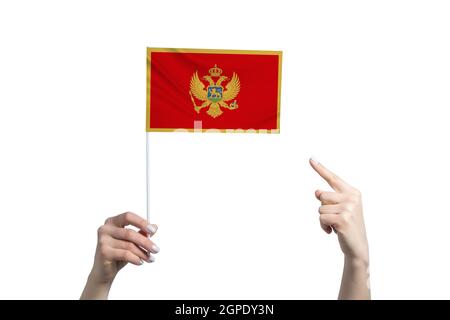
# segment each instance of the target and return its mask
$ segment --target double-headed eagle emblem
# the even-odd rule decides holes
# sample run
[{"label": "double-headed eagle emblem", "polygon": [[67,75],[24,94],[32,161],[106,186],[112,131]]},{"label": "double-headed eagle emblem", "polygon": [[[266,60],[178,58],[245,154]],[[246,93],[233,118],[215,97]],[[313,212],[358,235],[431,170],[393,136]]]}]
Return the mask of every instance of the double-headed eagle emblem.
[{"label": "double-headed eagle emblem", "polygon": [[[190,91],[189,91],[195,110],[198,114],[202,108],[209,107],[206,113],[215,119],[223,113],[220,107],[232,110],[239,108],[235,100],[229,104],[226,102],[236,98],[240,90],[240,83],[238,75],[234,71],[231,80],[226,76],[221,75],[223,70],[215,66],[209,70],[210,75],[203,76],[202,79],[208,81],[209,85],[205,88],[205,84],[199,79],[198,70],[194,73],[190,81]],[[193,97],[203,102],[201,105],[197,106]],[[224,90],[221,82],[228,81]],[[218,78],[215,82],[212,78]]]}]

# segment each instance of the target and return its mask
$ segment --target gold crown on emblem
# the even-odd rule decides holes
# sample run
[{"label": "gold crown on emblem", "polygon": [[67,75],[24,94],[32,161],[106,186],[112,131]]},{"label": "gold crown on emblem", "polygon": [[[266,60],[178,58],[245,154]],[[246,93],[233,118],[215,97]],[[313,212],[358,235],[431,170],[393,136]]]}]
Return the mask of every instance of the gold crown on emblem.
[{"label": "gold crown on emblem", "polygon": [[222,71],[223,70],[216,66],[218,65],[216,64],[215,63],[214,67],[209,69],[209,72],[212,77],[219,77],[221,75]]}]

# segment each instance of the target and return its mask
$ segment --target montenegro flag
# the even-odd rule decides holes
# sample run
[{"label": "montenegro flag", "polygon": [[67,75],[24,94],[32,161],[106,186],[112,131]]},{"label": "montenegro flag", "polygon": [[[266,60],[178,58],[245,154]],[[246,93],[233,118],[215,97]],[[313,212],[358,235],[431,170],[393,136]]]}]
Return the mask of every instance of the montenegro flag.
[{"label": "montenegro flag", "polygon": [[280,125],[280,108],[281,68],[282,52],[274,51],[209,50],[205,49],[173,49],[147,48],[147,102],[146,131],[185,131],[279,133]]}]

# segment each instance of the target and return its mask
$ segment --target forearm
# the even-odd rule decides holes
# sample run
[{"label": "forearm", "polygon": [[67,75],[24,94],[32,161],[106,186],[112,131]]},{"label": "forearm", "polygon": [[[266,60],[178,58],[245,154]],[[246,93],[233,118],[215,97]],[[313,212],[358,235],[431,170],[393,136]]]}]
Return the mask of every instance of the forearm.
[{"label": "forearm", "polygon": [[338,299],[343,300],[366,300],[371,299],[370,290],[370,282],[369,265],[368,261],[363,260],[354,258],[349,258],[345,258],[343,273],[342,277],[341,286]]},{"label": "forearm", "polygon": [[80,298],[80,300],[104,300],[108,299],[108,295],[112,284],[112,281],[105,282],[99,281],[91,274],[89,276],[85,287]]}]

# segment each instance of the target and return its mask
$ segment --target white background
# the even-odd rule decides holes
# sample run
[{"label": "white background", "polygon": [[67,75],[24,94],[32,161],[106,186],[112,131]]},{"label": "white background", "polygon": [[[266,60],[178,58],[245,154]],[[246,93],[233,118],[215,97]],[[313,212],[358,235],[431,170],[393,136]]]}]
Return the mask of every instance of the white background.
[{"label": "white background", "polygon": [[362,191],[371,253],[372,295],[376,299],[449,298],[448,285],[450,281],[448,183],[450,177],[449,164],[450,6],[449,1],[227,1],[216,3],[212,1],[1,1],[0,15],[0,298],[78,299],[91,266],[96,242],[96,230],[107,217],[129,210],[145,215],[145,82],[146,46],[167,47],[283,50],[281,129],[280,135],[151,133],[152,221],[160,226],[156,240],[161,250],[154,265],[128,266],[117,276],[110,298],[160,299],[165,298],[241,298],[336,299],[340,282],[342,257],[335,235],[327,235],[320,229],[314,190],[325,186],[306,161],[312,155]]}]

